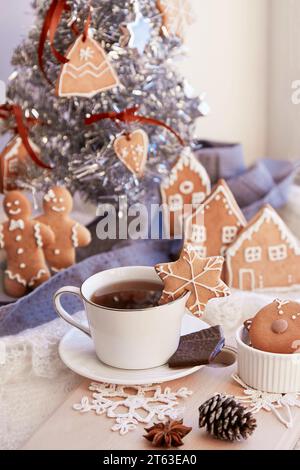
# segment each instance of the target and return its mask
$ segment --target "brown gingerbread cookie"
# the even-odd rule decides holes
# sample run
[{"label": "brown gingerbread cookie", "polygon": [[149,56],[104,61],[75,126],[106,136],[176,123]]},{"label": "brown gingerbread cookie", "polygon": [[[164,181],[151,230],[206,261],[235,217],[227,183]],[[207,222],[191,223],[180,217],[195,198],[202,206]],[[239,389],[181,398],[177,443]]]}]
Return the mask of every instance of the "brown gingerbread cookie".
[{"label": "brown gingerbread cookie", "polygon": [[261,309],[252,321],[249,327],[249,335],[252,346],[255,348],[266,352],[282,354],[291,354],[300,353],[300,304],[294,301],[282,301],[278,299]]},{"label": "brown gingerbread cookie", "polygon": [[76,248],[87,246],[91,241],[91,235],[88,229],[69,217],[73,207],[73,200],[69,191],[63,187],[52,187],[44,197],[43,204],[44,214],[38,217],[36,220],[50,227],[55,236],[55,241],[51,246],[47,246],[45,250],[45,255],[50,267],[53,272],[58,272],[71,266],[76,263]]},{"label": "brown gingerbread cookie", "polygon": [[50,273],[45,261],[43,250],[54,242],[54,233],[44,224],[30,219],[31,213],[31,206],[25,195],[18,191],[12,191],[7,193],[3,203],[4,209],[8,217],[8,221],[0,225],[0,247],[6,251],[7,257],[7,267],[5,272],[4,285],[5,292],[10,296],[18,298],[23,296],[29,290],[35,288],[50,278]]},{"label": "brown gingerbread cookie", "polygon": [[224,297],[230,295],[230,291],[226,285],[221,279],[221,275],[224,261],[224,258],[220,257],[201,258],[194,250],[184,248],[178,261],[172,263],[158,264],[155,268],[159,276],[164,283],[163,293],[161,299],[161,303],[168,303],[180,297],[187,292],[191,292],[187,302],[187,307],[191,313],[198,317],[203,316],[207,304],[210,299]]},{"label": "brown gingerbread cookie", "polygon": [[237,234],[236,238],[226,252],[226,282],[230,288],[236,288],[242,290],[260,290],[284,288],[293,288],[300,285],[300,247],[299,242],[272,206],[267,205],[262,208],[248,224]]}]

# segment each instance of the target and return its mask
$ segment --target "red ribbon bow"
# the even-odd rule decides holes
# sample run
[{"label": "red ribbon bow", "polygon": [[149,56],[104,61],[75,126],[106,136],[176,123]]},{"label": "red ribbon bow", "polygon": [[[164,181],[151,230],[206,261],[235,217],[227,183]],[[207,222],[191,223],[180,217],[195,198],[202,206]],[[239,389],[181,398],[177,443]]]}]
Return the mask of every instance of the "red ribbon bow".
[{"label": "red ribbon bow", "polygon": [[[69,59],[60,53],[54,46],[55,35],[63,14],[70,11],[71,9],[66,0],[53,0],[46,14],[42,28],[38,48],[38,60],[41,71],[48,83],[53,87],[53,84],[48,77],[45,70],[43,57],[46,42],[49,34],[49,40],[52,53],[59,63],[64,64],[68,63]],[[83,41],[85,41],[87,37],[88,31],[91,21],[91,8],[89,4],[89,13],[85,25],[83,33]],[[74,22],[70,27],[75,35],[79,35],[80,34]]]},{"label": "red ribbon bow", "polygon": [[126,109],[118,113],[114,112],[109,112],[97,114],[85,119],[85,124],[89,125],[94,123],[105,119],[109,119],[114,121],[118,121],[126,123],[133,122],[138,122],[151,125],[158,126],[162,127],[166,129],[174,135],[182,146],[185,145],[184,141],[178,133],[171,127],[162,121],[156,119],[143,116],[137,114],[140,106],[134,106],[134,107]]},{"label": "red ribbon bow", "polygon": [[26,118],[26,124],[24,123],[22,110],[19,105],[11,104],[6,104],[1,106],[0,107],[0,118],[7,120],[10,116],[14,116],[16,122],[16,126],[15,130],[20,136],[22,140],[23,144],[32,160],[40,167],[46,169],[51,169],[51,167],[42,162],[36,154],[30,144],[28,134],[28,127],[39,122],[36,118]]}]

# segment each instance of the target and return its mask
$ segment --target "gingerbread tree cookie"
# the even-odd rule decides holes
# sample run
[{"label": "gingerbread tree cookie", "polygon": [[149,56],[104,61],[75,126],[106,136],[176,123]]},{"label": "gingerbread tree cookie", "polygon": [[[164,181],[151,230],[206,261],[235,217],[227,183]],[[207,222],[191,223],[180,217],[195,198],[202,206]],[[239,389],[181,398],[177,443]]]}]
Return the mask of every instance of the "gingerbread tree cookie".
[{"label": "gingerbread tree cookie", "polygon": [[230,291],[226,285],[221,279],[221,275],[224,261],[223,257],[200,258],[196,251],[185,248],[182,252],[179,260],[173,263],[159,264],[155,268],[159,276],[164,283],[163,293],[161,299],[161,303],[167,303],[173,301],[189,291],[191,293],[187,303],[187,307],[191,313],[198,317],[202,317],[204,313],[208,301],[214,298],[220,298],[230,295]]},{"label": "gingerbread tree cookie", "polygon": [[237,288],[244,290],[261,290],[273,288],[284,288],[300,286],[300,246],[298,241],[275,210],[270,206],[266,204],[239,234],[234,242],[227,251],[226,260],[226,281],[230,287]]},{"label": "gingerbread tree cookie", "polygon": [[220,180],[214,190],[196,210],[186,219],[185,230],[185,244],[190,246],[202,256],[225,256],[227,249],[234,241],[247,222],[230,189],[224,180]]},{"label": "gingerbread tree cookie", "polygon": [[61,97],[66,97],[77,96],[91,98],[100,92],[113,88],[119,84],[118,78],[109,60],[101,46],[92,38],[88,36],[85,40],[81,34],[77,39],[67,54],[68,62],[62,66],[61,72],[57,86],[57,94]]},{"label": "gingerbread tree cookie", "polygon": [[44,197],[43,204],[44,214],[36,219],[51,228],[55,235],[55,242],[50,246],[45,249],[45,255],[52,271],[57,272],[69,267],[76,263],[76,248],[87,246],[91,241],[91,235],[87,228],[70,218],[69,214],[72,210],[73,206],[73,200],[69,191],[63,187],[52,187]]},{"label": "gingerbread tree cookie", "polygon": [[201,205],[211,190],[211,185],[209,177],[204,167],[198,161],[189,148],[185,148],[175,166],[171,170],[170,175],[164,179],[161,185],[161,191],[162,199],[165,209],[164,216],[166,233],[169,229],[171,238],[176,234],[181,232],[183,218],[185,215],[185,208],[189,206],[195,210]]},{"label": "gingerbread tree cookie", "polygon": [[5,250],[7,255],[7,267],[5,272],[4,285],[5,292],[10,296],[18,298],[23,296],[29,290],[35,288],[50,278],[50,273],[45,261],[43,250],[54,243],[54,235],[50,228],[42,223],[30,219],[31,213],[31,207],[29,202],[25,196],[19,191],[12,191],[7,193],[3,203],[5,212],[8,218],[8,221],[0,225],[0,248]]}]

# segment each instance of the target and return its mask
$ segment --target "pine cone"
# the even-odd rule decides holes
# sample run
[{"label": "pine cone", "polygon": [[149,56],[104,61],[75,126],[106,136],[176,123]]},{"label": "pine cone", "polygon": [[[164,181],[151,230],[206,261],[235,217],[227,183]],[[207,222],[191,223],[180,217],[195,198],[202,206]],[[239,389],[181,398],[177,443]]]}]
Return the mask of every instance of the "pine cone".
[{"label": "pine cone", "polygon": [[245,439],[252,435],[257,425],[256,420],[251,413],[246,411],[245,407],[236,401],[233,397],[219,394],[214,396],[201,405],[199,409],[199,427],[201,428],[206,426],[207,432],[221,440],[238,441]]},{"label": "pine cone", "polygon": [[165,447],[169,448],[182,446],[183,444],[182,438],[191,432],[192,428],[183,425],[183,420],[175,421],[170,420],[165,423],[157,423],[148,429],[144,428],[148,435],[143,435],[148,441],[152,442],[154,446],[159,447]]}]

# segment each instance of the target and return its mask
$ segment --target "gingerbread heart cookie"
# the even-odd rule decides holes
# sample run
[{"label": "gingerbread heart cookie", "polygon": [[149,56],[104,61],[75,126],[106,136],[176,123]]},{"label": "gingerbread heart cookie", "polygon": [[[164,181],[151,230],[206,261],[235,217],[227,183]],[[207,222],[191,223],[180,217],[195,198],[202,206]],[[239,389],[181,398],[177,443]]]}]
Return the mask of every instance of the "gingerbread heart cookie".
[{"label": "gingerbread heart cookie", "polygon": [[114,144],[114,150],[118,157],[128,169],[130,171],[134,174],[139,177],[143,176],[148,153],[149,141],[148,135],[143,130],[139,129],[131,133],[126,135],[122,135],[116,138]]}]

